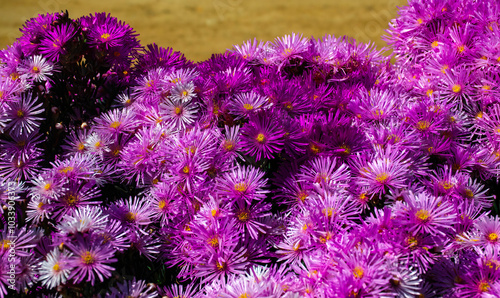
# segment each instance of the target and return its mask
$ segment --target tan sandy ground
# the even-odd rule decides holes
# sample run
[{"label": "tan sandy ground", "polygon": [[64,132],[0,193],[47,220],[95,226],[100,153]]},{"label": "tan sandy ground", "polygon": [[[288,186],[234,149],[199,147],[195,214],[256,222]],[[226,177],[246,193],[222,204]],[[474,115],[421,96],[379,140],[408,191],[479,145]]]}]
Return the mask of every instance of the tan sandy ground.
[{"label": "tan sandy ground", "polygon": [[219,53],[246,40],[256,38],[265,41],[294,32],[302,33],[307,37],[321,37],[328,33],[336,36],[347,35],[363,42],[374,41],[380,48],[386,44],[380,39],[390,19],[395,18],[397,14],[397,6],[405,5],[407,0],[322,0],[314,1],[282,0],[254,1],[230,0],[92,0],[0,0],[0,49],[12,43],[20,34],[19,29],[26,20],[40,13],[68,10],[71,17],[75,18],[92,13],[105,11],[129,24],[139,33],[142,44],[156,43],[164,47],[171,47],[178,51],[182,51],[188,58],[197,61],[209,58],[212,53]]}]

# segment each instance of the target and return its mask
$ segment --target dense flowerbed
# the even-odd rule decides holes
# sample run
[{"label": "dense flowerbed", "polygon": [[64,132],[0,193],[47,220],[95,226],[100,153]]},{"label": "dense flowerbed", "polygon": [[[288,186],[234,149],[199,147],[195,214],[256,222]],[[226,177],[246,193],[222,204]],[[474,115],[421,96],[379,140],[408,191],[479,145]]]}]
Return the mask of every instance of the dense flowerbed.
[{"label": "dense flowerbed", "polygon": [[197,64],[186,59],[181,53],[155,45],[141,46],[132,27],[103,12],[71,20],[67,13],[46,14],[26,21],[18,41],[0,52],[0,211],[2,215],[0,242],[0,297],[162,297],[496,297],[500,295],[500,210],[496,196],[500,166],[500,4],[496,1],[449,0],[411,1],[390,24],[385,37],[394,55],[388,57],[373,46],[342,37],[304,38],[296,33],[268,42],[249,41]]}]

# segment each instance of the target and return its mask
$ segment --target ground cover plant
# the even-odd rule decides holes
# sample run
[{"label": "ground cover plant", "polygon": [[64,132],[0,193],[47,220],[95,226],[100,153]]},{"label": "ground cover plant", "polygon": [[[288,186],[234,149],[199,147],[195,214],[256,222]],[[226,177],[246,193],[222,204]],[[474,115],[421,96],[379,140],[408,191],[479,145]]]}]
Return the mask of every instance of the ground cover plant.
[{"label": "ground cover plant", "polygon": [[390,24],[385,37],[392,56],[383,55],[385,50],[344,37],[305,38],[297,32],[265,43],[253,39],[199,63],[187,60],[182,53],[153,44],[142,46],[131,26],[103,12],[73,19],[65,12],[43,14],[26,22],[17,41],[0,52],[0,211],[2,215],[0,239],[0,297],[380,297],[498,297],[500,293],[500,205],[497,199],[500,164],[500,4],[495,1],[410,1]]}]

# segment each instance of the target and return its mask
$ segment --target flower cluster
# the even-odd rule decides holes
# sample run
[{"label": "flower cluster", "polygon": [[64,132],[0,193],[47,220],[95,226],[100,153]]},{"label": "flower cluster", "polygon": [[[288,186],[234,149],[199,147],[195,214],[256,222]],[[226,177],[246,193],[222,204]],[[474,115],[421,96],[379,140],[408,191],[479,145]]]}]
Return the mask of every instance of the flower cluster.
[{"label": "flower cluster", "polygon": [[[386,39],[395,54],[391,57],[371,45],[329,35],[314,40],[295,33],[265,43],[251,40],[196,64],[178,52],[152,44],[142,48],[130,26],[102,12],[72,20],[67,13],[45,14],[26,22],[15,44],[0,52],[0,229],[0,298],[12,295],[51,297],[238,297],[495,297],[500,295],[500,207],[496,196],[500,166],[500,108],[499,99],[500,57],[499,4],[494,1],[451,0],[411,1],[390,24]],[[7,214],[15,214],[17,226],[13,229],[7,225]]]}]

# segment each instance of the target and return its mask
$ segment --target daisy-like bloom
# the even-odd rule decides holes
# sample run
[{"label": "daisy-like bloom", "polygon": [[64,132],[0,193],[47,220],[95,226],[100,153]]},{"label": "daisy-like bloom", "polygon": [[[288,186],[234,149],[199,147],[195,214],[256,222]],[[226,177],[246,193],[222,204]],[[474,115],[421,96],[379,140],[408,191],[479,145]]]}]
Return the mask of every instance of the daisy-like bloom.
[{"label": "daisy-like bloom", "polygon": [[257,59],[260,55],[260,53],[264,47],[264,43],[260,40],[259,43],[255,37],[254,40],[249,40],[245,42],[240,46],[238,45],[234,45],[232,49],[230,51],[240,56],[245,60],[252,62]]},{"label": "daisy-like bloom", "polygon": [[139,231],[146,235],[147,233],[142,229],[148,226],[151,222],[151,218],[152,212],[148,201],[142,198],[138,197],[131,197],[127,200],[123,199],[111,205],[108,211],[111,217],[116,219],[120,221],[125,225],[129,227]]},{"label": "daisy-like bloom", "polygon": [[114,270],[114,268],[108,265],[106,265],[118,261],[114,257],[114,250],[108,245],[102,245],[86,241],[82,238],[79,238],[77,243],[68,243],[66,244],[74,256],[69,260],[69,264],[74,267],[69,277],[72,280],[76,283],[79,283],[83,281],[89,282],[93,285],[95,285],[96,275],[102,283],[105,278],[109,278]]},{"label": "daisy-like bloom", "polygon": [[62,284],[66,283],[69,275],[73,267],[70,263],[70,258],[72,257],[72,253],[65,251],[61,251],[57,248],[48,253],[45,260],[41,262],[39,271],[40,275],[39,279],[42,281],[42,285],[46,286],[50,289],[58,286]]},{"label": "daisy-like bloom", "polygon": [[64,144],[60,147],[65,151],[67,155],[69,155],[77,153],[84,153],[86,149],[85,145],[87,137],[91,134],[91,130],[78,130],[74,131],[71,131],[67,137]]},{"label": "daisy-like bloom", "polygon": [[37,104],[38,97],[33,96],[30,92],[22,95],[20,99],[13,101],[9,102],[9,107],[7,111],[7,119],[10,121],[7,125],[6,129],[12,129],[15,135],[28,134],[37,130],[40,124],[39,122],[45,119],[36,115],[38,115],[44,112],[41,102]]},{"label": "daisy-like bloom", "polygon": [[237,199],[235,204],[233,206],[233,213],[236,220],[236,227],[242,232],[247,231],[250,236],[254,239],[258,239],[259,234],[265,234],[267,229],[271,228],[258,220],[258,219],[264,217],[272,215],[269,211],[271,206],[261,201],[256,203],[252,205],[247,204],[244,200]]},{"label": "daisy-like bloom", "polygon": [[105,227],[108,220],[108,215],[102,213],[102,209],[100,207],[92,206],[86,206],[77,209],[71,214],[64,215],[62,219],[57,226],[58,232],[62,235],[69,235],[79,233],[86,233],[90,232],[97,233],[103,231],[104,227]]},{"label": "daisy-like bloom", "polygon": [[179,193],[175,185],[164,181],[162,181],[150,188],[147,198],[150,203],[152,215],[152,220],[160,220],[161,223],[166,224],[175,219],[178,214],[181,213],[181,204],[182,200],[179,199]]},{"label": "daisy-like bloom", "polygon": [[433,190],[433,194],[436,196],[441,196],[448,197],[453,192],[455,187],[457,183],[457,180],[455,176],[452,172],[452,168],[444,165],[444,168],[439,168],[429,175],[430,180],[430,185]]},{"label": "daisy-like bloom", "polygon": [[223,280],[235,275],[244,274],[248,265],[247,259],[245,255],[246,251],[245,247],[241,247],[238,249],[234,246],[227,246],[208,260],[208,262],[203,265],[197,266],[192,276],[202,278],[201,283],[207,283],[214,279]]},{"label": "daisy-like bloom", "polygon": [[54,70],[54,66],[52,62],[48,61],[40,55],[34,55],[36,56],[31,56],[25,60],[23,62],[19,67],[18,70],[21,76],[25,76],[30,80],[37,82],[47,81],[48,77],[52,75]]},{"label": "daisy-like bloom", "polygon": [[367,121],[382,121],[390,119],[397,115],[397,105],[402,105],[405,103],[397,103],[398,95],[391,90],[387,89],[372,88],[371,90],[361,93],[360,98],[350,103],[352,111],[356,114],[357,118]]},{"label": "daisy-like bloom", "polygon": [[113,136],[102,129],[95,131],[88,135],[85,141],[85,147],[88,153],[96,154],[102,160],[105,153],[109,152],[110,150],[108,146],[113,138]]},{"label": "daisy-like bloom", "polygon": [[225,128],[225,136],[220,143],[220,147],[219,149],[223,154],[225,156],[232,157],[238,154],[235,152],[241,149],[240,140],[240,126],[234,126],[230,127],[226,125]]},{"label": "daisy-like bloom", "polygon": [[269,102],[267,98],[258,94],[252,91],[248,93],[237,94],[232,100],[229,105],[229,109],[232,114],[236,115],[235,121],[242,118],[248,118],[250,114],[251,114],[257,111],[265,109],[269,106]]},{"label": "daisy-like bloom", "polygon": [[299,174],[298,175],[298,182],[304,182],[310,184],[319,184],[323,187],[333,188],[337,188],[347,187],[350,179],[350,174],[346,165],[337,160],[337,158],[333,158],[320,156],[311,161],[307,165],[303,165]]},{"label": "daisy-like bloom", "polygon": [[197,115],[196,115],[198,108],[196,103],[188,101],[184,102],[177,100],[173,99],[169,99],[164,102],[159,106],[161,110],[165,115],[167,122],[172,129],[177,130],[184,130],[190,127],[195,122]]},{"label": "daisy-like bloom", "polygon": [[[111,291],[106,294],[106,297],[118,298],[125,297],[146,298],[150,298],[159,297],[155,290],[155,284],[146,284],[146,282],[141,280],[137,281],[134,276],[133,280],[125,280],[121,283],[119,283],[114,287],[111,288]],[[181,297],[180,295],[176,297]]]},{"label": "daisy-like bloom", "polygon": [[242,148],[246,153],[255,157],[256,161],[258,161],[262,158],[266,158],[270,159],[274,158],[273,154],[281,151],[284,143],[283,138],[284,132],[281,126],[273,116],[269,113],[260,113],[251,116],[249,122],[243,126],[241,140],[242,138]]},{"label": "daisy-like bloom", "polygon": [[458,237],[465,242],[464,244],[472,245],[481,247],[487,249],[500,249],[500,220],[497,216],[493,217],[483,216],[475,221],[475,228],[476,230],[466,234],[462,237]]},{"label": "daisy-like bloom", "polygon": [[467,175],[457,175],[457,184],[454,190],[454,194],[458,196],[464,200],[472,203],[480,208],[484,208],[486,209],[491,207],[493,199],[493,197],[488,195],[488,189],[482,184],[471,178]]},{"label": "daisy-like bloom", "polygon": [[27,216],[26,221],[33,221],[34,224],[38,224],[42,222],[45,218],[50,218],[52,213],[53,207],[52,205],[47,203],[41,196],[33,196],[30,200],[28,204],[26,212]]},{"label": "daisy-like bloom", "polygon": [[169,69],[175,68],[179,69],[183,69],[192,66],[192,62],[187,60],[182,52],[175,51],[171,48],[166,48],[160,47],[154,43],[146,46],[143,52],[138,56],[137,69],[139,73],[143,73],[152,68],[159,67]]},{"label": "daisy-like bloom", "polygon": [[103,245],[110,245],[116,250],[121,252],[130,246],[127,240],[126,236],[126,232],[123,226],[119,220],[109,219],[107,222],[105,227],[98,232],[96,238],[96,243]]},{"label": "daisy-like bloom", "polygon": [[54,28],[54,30],[48,31],[46,36],[41,40],[39,49],[41,54],[48,59],[53,62],[58,62],[62,56],[67,55],[67,51],[66,44],[78,33],[73,25],[74,24],[61,24]]},{"label": "daisy-like bloom", "polygon": [[93,179],[96,173],[99,169],[97,160],[95,156],[88,154],[76,154],[66,159],[55,160],[55,162],[51,162],[53,175],[57,179],[61,179],[65,178],[72,182],[80,180],[87,181]]},{"label": "daisy-like bloom", "polygon": [[309,43],[309,41],[300,34],[291,33],[293,35],[286,35],[281,38],[276,38],[274,42],[271,46],[273,51],[273,55],[276,59],[282,63],[290,60],[294,58],[301,58],[300,54],[301,54],[307,51]]},{"label": "daisy-like bloom", "polygon": [[358,173],[357,182],[360,187],[366,187],[371,194],[379,193],[377,194],[386,193],[387,189],[396,189],[405,187],[405,183],[407,182],[408,169],[407,164],[408,164],[407,153],[404,151],[398,151],[388,147],[383,151],[379,151],[376,157],[369,163],[357,169]]},{"label": "daisy-like bloom", "polygon": [[192,100],[196,95],[195,90],[195,86],[193,82],[190,82],[186,83],[182,83],[184,84],[178,83],[174,85],[174,86],[170,91],[170,96],[172,100],[173,101],[188,102]]},{"label": "daisy-like bloom", "polygon": [[406,268],[402,266],[399,266],[391,269],[392,277],[389,281],[390,285],[392,288],[391,290],[397,293],[398,297],[414,297],[419,295],[421,287],[420,286],[422,282],[421,278],[419,276],[418,272],[414,271],[410,268]]},{"label": "daisy-like bloom", "polygon": [[181,68],[175,70],[169,74],[164,78],[164,81],[170,84],[172,84],[172,86],[179,85],[191,85],[190,83],[199,77],[199,75],[198,70],[197,72],[195,68]]},{"label": "daisy-like bloom", "polygon": [[10,155],[5,152],[0,155],[0,176],[6,179],[14,180],[21,179],[28,180],[32,179],[37,176],[39,172],[40,164],[42,161],[42,154],[41,150],[33,150],[25,155]]},{"label": "daisy-like bloom", "polygon": [[400,223],[407,227],[408,231],[414,235],[425,233],[435,235],[439,234],[444,236],[452,226],[455,218],[453,205],[442,198],[424,193],[415,194],[411,192],[405,197],[405,203],[408,205],[404,209]]},{"label": "daisy-like bloom", "polygon": [[262,200],[266,198],[266,194],[270,191],[265,190],[267,179],[263,179],[265,173],[256,168],[242,166],[238,166],[230,172],[224,174],[218,181],[217,192],[223,197],[231,198],[230,203],[235,199],[244,199],[248,204],[252,204],[252,200]]},{"label": "daisy-like bloom", "polygon": [[100,134],[109,134],[116,135],[125,133],[129,133],[135,130],[137,126],[137,121],[135,120],[135,116],[134,112],[130,109],[114,109],[99,117],[95,119],[97,124],[95,128],[96,130],[100,130]]},{"label": "daisy-like bloom", "polygon": [[93,183],[70,183],[64,186],[67,188],[62,192],[60,196],[54,199],[52,205],[54,208],[53,212],[56,219],[58,220],[69,214],[70,215],[74,213],[78,208],[90,205],[98,204],[101,202],[95,201],[91,201],[100,195],[100,189],[94,187]]},{"label": "daisy-like bloom", "polygon": [[29,196],[33,198],[37,198],[45,203],[49,202],[51,199],[56,199],[62,195],[66,190],[65,184],[68,182],[64,179],[56,179],[46,172],[44,175],[41,175],[33,179],[32,182],[33,186],[30,189]]},{"label": "daisy-like bloom", "polygon": [[167,70],[162,68],[149,69],[146,74],[138,78],[136,83],[133,89],[133,94],[134,98],[139,101],[148,104],[152,104],[156,105],[158,103],[163,99],[165,94],[169,87],[167,83],[162,79],[165,77]]}]

